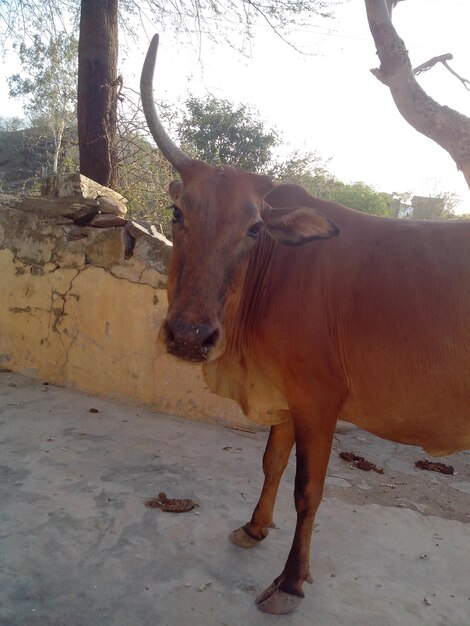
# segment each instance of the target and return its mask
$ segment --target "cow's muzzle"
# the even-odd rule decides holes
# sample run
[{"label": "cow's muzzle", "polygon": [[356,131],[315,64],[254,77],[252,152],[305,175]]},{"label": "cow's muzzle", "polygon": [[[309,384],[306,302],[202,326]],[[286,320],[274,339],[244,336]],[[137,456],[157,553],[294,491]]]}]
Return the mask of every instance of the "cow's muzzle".
[{"label": "cow's muzzle", "polygon": [[164,324],[164,337],[168,352],[173,355],[186,360],[194,362],[198,362],[205,361],[208,357],[211,350],[217,342],[220,334],[219,330],[207,324],[195,325],[178,319],[166,320]]}]

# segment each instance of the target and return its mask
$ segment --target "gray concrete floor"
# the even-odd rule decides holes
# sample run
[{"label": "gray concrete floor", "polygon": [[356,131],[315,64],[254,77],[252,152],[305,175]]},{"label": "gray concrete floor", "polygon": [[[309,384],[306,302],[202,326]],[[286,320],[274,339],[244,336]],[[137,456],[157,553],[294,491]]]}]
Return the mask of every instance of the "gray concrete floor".
[{"label": "gray concrete floor", "polygon": [[[382,441],[366,433],[343,425],[338,429],[328,473],[326,493],[316,523],[312,551],[313,586],[306,585],[306,598],[293,616],[272,617],[258,612],[253,598],[281,571],[291,543],[295,520],[292,494],[294,459],[289,463],[280,491],[276,513],[277,526],[264,543],[251,550],[238,549],[226,539],[229,532],[249,519],[261,485],[261,460],[267,433],[250,433],[163,416],[142,407],[131,406],[48,385],[4,371],[0,377],[0,626],[187,626],[291,625],[338,626],[470,626],[470,453],[461,453],[448,458],[458,473],[451,477],[415,469],[414,461],[425,456],[420,450]],[[201,506],[190,513],[174,514],[144,507],[144,500],[162,491],[170,497],[191,498]],[[341,449],[360,454],[384,469],[384,474],[359,471],[337,457]]]}]

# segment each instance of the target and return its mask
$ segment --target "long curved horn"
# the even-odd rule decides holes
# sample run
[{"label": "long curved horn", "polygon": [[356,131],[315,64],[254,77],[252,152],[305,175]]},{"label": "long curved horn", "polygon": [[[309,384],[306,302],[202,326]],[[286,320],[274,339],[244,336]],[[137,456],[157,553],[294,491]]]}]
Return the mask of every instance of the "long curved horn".
[{"label": "long curved horn", "polygon": [[155,34],[151,40],[142,70],[140,83],[142,103],[148,127],[157,145],[163,154],[174,167],[179,170],[191,160],[170,138],[163,127],[157,115],[153,98],[153,77],[158,46],[159,40],[159,35]]}]

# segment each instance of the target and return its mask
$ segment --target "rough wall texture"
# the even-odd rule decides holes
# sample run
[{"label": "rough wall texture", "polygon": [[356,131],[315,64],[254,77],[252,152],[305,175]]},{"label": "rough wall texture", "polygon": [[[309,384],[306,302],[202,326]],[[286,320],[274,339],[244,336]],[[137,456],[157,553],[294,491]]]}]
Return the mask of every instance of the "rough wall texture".
[{"label": "rough wall texture", "polygon": [[244,424],[245,420],[235,404],[211,394],[202,381],[199,367],[177,361],[158,349],[156,339],[166,308],[165,273],[169,249],[168,242],[148,225],[123,220],[122,226],[108,228],[79,225],[69,217],[53,216],[50,212],[0,206],[0,367],[37,377],[43,380],[93,393],[152,405],[158,410],[190,418],[216,420],[231,424]]}]

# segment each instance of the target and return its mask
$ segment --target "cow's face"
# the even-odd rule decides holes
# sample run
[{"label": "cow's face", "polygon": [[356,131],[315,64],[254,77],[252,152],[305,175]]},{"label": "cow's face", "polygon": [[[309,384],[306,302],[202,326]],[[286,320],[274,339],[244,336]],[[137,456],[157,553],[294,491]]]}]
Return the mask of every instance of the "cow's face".
[{"label": "cow's face", "polygon": [[225,339],[224,326],[224,312],[230,294],[232,304],[240,291],[250,252],[259,240],[261,232],[265,229],[284,244],[299,245],[314,239],[329,237],[337,233],[336,227],[322,216],[296,202],[293,207],[284,205],[285,194],[279,193],[273,209],[264,199],[274,186],[268,177],[252,174],[228,167],[217,168],[190,158],[169,138],[158,117],[152,95],[153,75],[159,36],[154,36],[148,50],[141,76],[141,90],[142,102],[149,129],[161,151],[180,174],[182,181],[171,183],[170,192],[174,205],[173,226],[173,250],[169,268],[168,288],[169,304],[168,313],[160,334],[170,353],[190,361],[200,361],[217,358],[223,351]]},{"label": "cow's face", "polygon": [[168,287],[169,310],[161,332],[169,353],[191,361],[213,360],[219,356],[225,348],[224,315],[227,299],[240,293],[250,253],[265,230],[286,245],[300,245],[314,239],[329,237],[337,233],[336,226],[312,210],[299,207],[272,208],[264,199],[274,187],[269,177],[252,174],[228,167],[217,168],[198,161],[193,161],[181,171],[183,182],[175,181],[170,186],[170,193],[173,203],[173,250],[169,268]]},{"label": "cow's face", "polygon": [[169,267],[168,286],[169,309],[163,328],[163,335],[168,352],[191,361],[200,361],[217,356],[223,349],[225,337],[223,329],[223,309],[228,294],[240,282],[248,257],[260,234],[262,227],[261,215],[264,196],[272,186],[270,178],[241,172],[232,168],[216,168],[194,160],[182,173],[182,181],[174,181],[169,187],[173,205],[173,249]]}]

